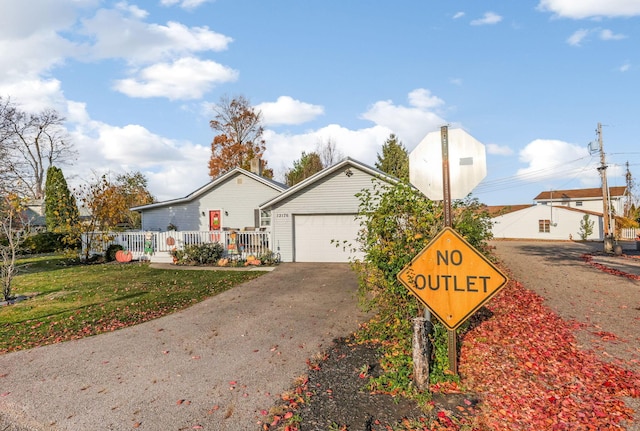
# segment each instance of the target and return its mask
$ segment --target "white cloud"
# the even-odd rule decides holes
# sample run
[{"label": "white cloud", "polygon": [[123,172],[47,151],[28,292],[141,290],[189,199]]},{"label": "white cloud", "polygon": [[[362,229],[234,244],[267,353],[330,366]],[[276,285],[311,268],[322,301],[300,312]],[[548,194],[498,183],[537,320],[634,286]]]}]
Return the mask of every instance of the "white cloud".
[{"label": "white cloud", "polygon": [[142,9],[135,5],[130,5],[125,1],[121,1],[115,5],[115,9],[120,10],[136,18],[141,19],[145,18],[150,14],[146,10]]},{"label": "white cloud", "polygon": [[538,6],[539,10],[551,12],[560,17],[576,19],[580,19],[598,17],[630,17],[640,15],[640,2],[633,0],[609,0],[605,1],[597,0],[586,0],[582,1],[570,0],[541,0]]},{"label": "white cloud", "polygon": [[135,77],[119,80],[114,85],[115,89],[131,97],[147,98],[152,97],[166,97],[171,100],[186,99],[199,99],[217,83],[231,82],[236,80],[238,76],[237,72],[213,61],[201,60],[194,58],[182,58],[171,63],[159,63],[145,68],[137,72]]},{"label": "white cloud", "polygon": [[529,143],[519,154],[520,161],[527,164],[526,168],[518,169],[517,174],[521,180],[532,182],[547,180],[577,178],[586,184],[594,181],[595,161],[591,159],[586,145],[577,145],[558,140],[538,139]]},{"label": "white cloud", "polygon": [[621,66],[620,66],[618,70],[621,72],[626,72],[630,70],[631,66],[627,61],[626,63]]},{"label": "white cloud", "polygon": [[580,46],[583,40],[588,36],[589,32],[589,30],[584,29],[580,29],[575,32],[567,39],[567,43],[572,46]]},{"label": "white cloud", "polygon": [[483,16],[482,18],[476,19],[471,21],[471,25],[491,25],[496,24],[502,21],[502,16],[499,15],[493,12],[486,12]]},{"label": "white cloud", "polygon": [[332,140],[341,154],[373,166],[384,142],[391,133],[395,133],[410,152],[427,133],[437,129],[447,122],[432,110],[446,103],[426,89],[415,89],[408,94],[409,106],[396,105],[391,101],[377,101],[360,117],[371,121],[375,124],[371,127],[352,130],[336,124],[332,124],[300,134],[278,133],[273,130],[266,130],[264,135],[267,145],[265,156],[269,166],[274,169],[277,178],[281,178],[286,170],[292,166],[294,161],[299,159],[303,151],[308,152],[314,151],[318,144]]},{"label": "white cloud", "polygon": [[413,91],[409,95],[409,99],[411,106],[394,105],[392,101],[379,101],[374,104],[360,117],[371,121],[378,125],[393,131],[403,142],[409,151],[414,148],[429,131],[435,130],[447,122],[431,109],[441,105],[444,103],[441,99],[430,95],[430,90],[418,89]]},{"label": "white cloud", "polygon": [[3,1],[0,17],[0,38],[21,39],[26,39],[36,34],[53,34],[57,31],[72,26],[75,21],[78,9],[93,1],[58,0],[54,2],[47,0],[30,0],[27,8],[23,2]]},{"label": "white cloud", "polygon": [[459,12],[458,12],[453,15],[453,19],[457,19],[462,18],[465,14],[465,13],[461,11]]},{"label": "white cloud", "polygon": [[149,24],[141,21],[139,12],[126,15],[117,10],[100,9],[94,17],[83,21],[83,32],[95,40],[91,50],[91,55],[95,58],[123,58],[132,63],[145,63],[162,60],[204,51],[222,51],[227,49],[233,39],[210,30],[206,27],[188,27],[178,22],[168,22],[167,25]]},{"label": "white cloud", "polygon": [[67,56],[77,53],[77,46],[67,40],[60,37],[53,31],[40,30],[26,36],[5,37],[0,39],[0,74],[0,80],[4,81],[9,80],[35,79],[41,74],[62,63]]},{"label": "white cloud", "polygon": [[212,1],[213,0],[161,0],[161,4],[164,6],[172,6],[177,5],[184,9],[191,10],[196,8],[200,6],[205,3]]},{"label": "white cloud", "polygon": [[266,125],[273,125],[286,124],[288,125],[301,124],[312,120],[319,116],[324,114],[324,108],[319,105],[315,105],[299,101],[288,96],[280,96],[276,102],[266,102],[255,106],[254,108],[262,113],[263,123]]},{"label": "white cloud", "polygon": [[72,139],[78,152],[78,159],[72,166],[62,166],[66,178],[73,187],[92,179],[94,175],[100,175],[108,173],[117,174],[133,171],[140,171],[147,177],[149,188],[159,200],[164,200],[184,196],[209,181],[206,162],[210,156],[210,147],[183,141],[168,139],[152,132],[142,126],[132,124],[121,127],[112,126],[99,121],[91,120],[85,108],[85,103],[70,102],[67,117],[74,127],[70,132]]},{"label": "white cloud", "polygon": [[616,34],[611,31],[612,30],[606,29],[604,29],[600,31],[599,36],[601,40],[606,40],[604,41],[613,40],[621,40],[626,38],[626,36],[621,34]]},{"label": "white cloud", "polygon": [[513,150],[510,147],[506,146],[502,146],[497,144],[489,143],[490,144],[486,144],[486,150],[488,154],[498,155],[503,156],[508,156],[513,154]]},{"label": "white cloud", "polygon": [[626,38],[626,36],[622,34],[617,34],[612,31],[608,29],[579,29],[572,34],[566,41],[569,45],[574,46],[581,46],[582,42],[586,41],[587,38],[590,34],[595,33],[599,39],[604,41],[621,40]]},{"label": "white cloud", "polygon": [[336,124],[331,124],[316,130],[301,134],[294,135],[288,134],[280,134],[272,130],[267,130],[264,135],[265,139],[268,144],[265,156],[269,167],[273,168],[277,178],[282,178],[286,170],[292,167],[294,161],[299,159],[303,151],[308,153],[316,150],[318,145],[330,140],[336,144],[336,148],[344,157],[350,157],[367,164],[371,165],[375,163],[377,155],[385,141],[392,131],[386,127],[378,126],[362,129],[352,130]]},{"label": "white cloud", "polygon": [[23,110],[27,112],[39,112],[47,108],[53,108],[63,112],[66,103],[61,88],[61,82],[54,79],[45,80],[39,79],[27,79],[20,81],[0,83],[0,96],[5,97],[10,97],[12,102],[16,103]]},{"label": "white cloud", "polygon": [[422,109],[426,109],[435,108],[444,104],[443,100],[436,96],[431,95],[430,90],[420,88],[412,91],[408,94],[409,103],[413,106]]}]

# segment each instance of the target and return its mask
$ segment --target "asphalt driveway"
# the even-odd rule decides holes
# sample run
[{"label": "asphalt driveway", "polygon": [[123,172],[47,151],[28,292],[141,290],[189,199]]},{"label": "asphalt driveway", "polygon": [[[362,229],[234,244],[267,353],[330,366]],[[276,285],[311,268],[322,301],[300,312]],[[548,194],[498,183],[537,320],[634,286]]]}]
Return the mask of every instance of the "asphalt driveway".
[{"label": "asphalt driveway", "polygon": [[273,405],[281,393],[289,389],[293,380],[307,371],[306,360],[329,347],[333,339],[353,332],[366,317],[357,307],[357,278],[347,264],[313,264],[287,263],[258,278],[180,312],[137,326],[81,340],[63,343],[0,356],[0,430],[169,430],[243,430],[258,429],[258,422],[264,418],[262,411]]}]

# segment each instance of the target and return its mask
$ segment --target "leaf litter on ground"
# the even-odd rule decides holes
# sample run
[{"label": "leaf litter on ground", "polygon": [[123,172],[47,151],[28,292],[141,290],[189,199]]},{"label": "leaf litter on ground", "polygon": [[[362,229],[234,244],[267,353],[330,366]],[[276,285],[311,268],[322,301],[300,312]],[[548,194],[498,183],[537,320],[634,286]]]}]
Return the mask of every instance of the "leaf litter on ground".
[{"label": "leaf litter on ground", "polygon": [[[607,363],[599,359],[595,352],[583,349],[577,343],[573,332],[584,325],[577,322],[563,320],[544,304],[544,299],[526,288],[519,281],[511,280],[505,288],[471,319],[469,327],[460,337],[461,348],[459,362],[460,384],[448,382],[430,386],[435,398],[429,404],[432,413],[403,419],[395,423],[377,421],[367,422],[368,430],[434,430],[443,431],[532,430],[620,430],[640,419],[640,415],[625,404],[625,399],[640,398],[640,375],[621,366],[622,361]],[[303,409],[299,413],[302,421],[287,425],[287,431],[323,429],[331,422],[323,402],[329,402],[332,409],[339,408],[334,398],[341,396],[351,401],[347,408],[351,413],[371,411],[372,399],[364,396],[361,407],[354,403],[362,394],[362,383],[353,385],[359,392],[358,396],[309,390],[320,384],[313,382],[322,374],[320,387],[347,387],[344,374],[336,373],[331,361],[349,361],[351,355],[326,354],[321,362],[309,364],[309,377],[301,388],[308,396],[291,410]],[[360,377],[361,358],[354,357],[354,364],[340,366],[353,368],[352,379],[362,381]],[[461,402],[452,408],[437,400],[450,395],[458,395]],[[413,412],[405,403],[396,418]],[[345,345],[343,341],[332,349],[344,351]],[[332,423],[344,424],[346,419],[342,419]],[[375,367],[369,357],[368,367]],[[472,405],[468,395],[475,397]]]}]

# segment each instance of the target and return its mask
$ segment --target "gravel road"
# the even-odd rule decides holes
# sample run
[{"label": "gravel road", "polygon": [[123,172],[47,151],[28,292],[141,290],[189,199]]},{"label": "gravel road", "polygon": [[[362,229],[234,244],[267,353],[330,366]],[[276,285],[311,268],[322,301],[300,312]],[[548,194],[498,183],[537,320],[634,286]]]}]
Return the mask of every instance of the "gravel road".
[{"label": "gravel road", "polygon": [[25,430],[167,430],[243,430],[258,429],[263,409],[270,409],[280,394],[290,388],[293,380],[306,372],[306,359],[328,348],[336,337],[348,335],[367,317],[357,308],[357,279],[347,264],[295,264],[281,264],[274,271],[180,312],[137,326],[81,340],[0,355],[0,431]]}]

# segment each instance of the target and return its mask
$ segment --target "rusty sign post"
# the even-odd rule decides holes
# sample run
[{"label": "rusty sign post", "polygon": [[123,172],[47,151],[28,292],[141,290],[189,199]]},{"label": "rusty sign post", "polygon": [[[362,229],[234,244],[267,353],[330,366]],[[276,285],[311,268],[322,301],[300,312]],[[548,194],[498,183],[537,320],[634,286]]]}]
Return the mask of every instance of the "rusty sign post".
[{"label": "rusty sign post", "polygon": [[[448,127],[444,125],[441,129],[441,140],[443,187],[443,200],[444,222],[445,228],[452,228],[452,214],[451,191],[450,182],[448,136]],[[458,373],[457,360],[457,338],[455,330],[448,329],[448,348],[449,370],[456,375]]]},{"label": "rusty sign post", "polygon": [[[448,126],[442,126],[438,137],[435,133],[429,133],[410,155],[410,182],[433,200],[442,200],[445,227],[398,275],[398,280],[410,290],[448,328],[448,345],[449,369],[457,375],[457,345],[456,328],[474,313],[506,284],[508,278],[452,228],[452,199],[463,199],[486,175],[485,147],[461,129],[449,131]],[[455,182],[451,182],[450,152],[454,154]],[[441,167],[434,164],[438,157],[438,146],[441,154]],[[434,174],[441,168],[440,179]],[[455,143],[450,143],[450,136],[455,136]]]}]

